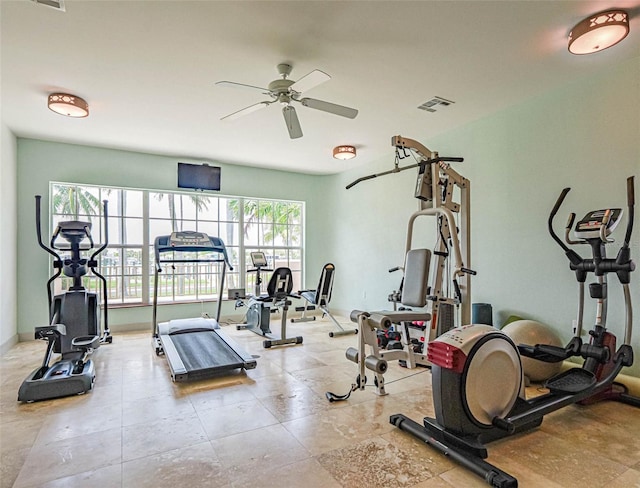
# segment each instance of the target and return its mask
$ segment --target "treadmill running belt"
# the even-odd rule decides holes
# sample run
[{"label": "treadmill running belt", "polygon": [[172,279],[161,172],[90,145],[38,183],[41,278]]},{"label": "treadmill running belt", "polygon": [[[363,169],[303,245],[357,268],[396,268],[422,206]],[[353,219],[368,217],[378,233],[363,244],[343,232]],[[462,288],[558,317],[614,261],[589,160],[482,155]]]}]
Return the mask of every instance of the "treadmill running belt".
[{"label": "treadmill running belt", "polygon": [[206,369],[232,369],[235,367],[240,368],[243,366],[243,362],[215,332],[209,331],[203,332],[195,332],[171,335],[171,340],[175,346],[188,372]]}]

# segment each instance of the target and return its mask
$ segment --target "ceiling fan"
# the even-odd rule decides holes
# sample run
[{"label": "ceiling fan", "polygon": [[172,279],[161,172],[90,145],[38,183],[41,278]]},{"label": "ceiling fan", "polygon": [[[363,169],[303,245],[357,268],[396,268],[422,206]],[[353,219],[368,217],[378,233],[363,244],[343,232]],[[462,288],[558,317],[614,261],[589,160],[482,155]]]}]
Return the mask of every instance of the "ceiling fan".
[{"label": "ceiling fan", "polygon": [[282,110],[286,125],[291,139],[301,138],[303,134],[295,109],[291,102],[298,102],[304,106],[352,119],[357,116],[359,110],[336,104],[311,98],[300,98],[301,94],[331,79],[329,75],[320,70],[314,70],[297,81],[288,79],[292,69],[290,64],[283,63],[276,66],[281,78],[273,81],[265,88],[228,81],[218,81],[215,85],[223,86],[253,89],[271,97],[271,100],[259,102],[232,113],[221,118],[221,120],[232,120],[278,102],[284,106]]}]

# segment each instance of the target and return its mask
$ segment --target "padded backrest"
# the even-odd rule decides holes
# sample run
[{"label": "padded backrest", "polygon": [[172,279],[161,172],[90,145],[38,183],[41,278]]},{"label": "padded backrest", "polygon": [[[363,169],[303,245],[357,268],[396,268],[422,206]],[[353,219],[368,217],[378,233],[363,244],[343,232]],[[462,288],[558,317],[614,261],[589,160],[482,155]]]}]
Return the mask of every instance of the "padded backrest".
[{"label": "padded backrest", "polygon": [[291,293],[293,285],[292,271],[287,267],[280,267],[275,269],[271,277],[267,287],[267,293],[269,297],[281,298],[285,297]]},{"label": "padded backrest", "polygon": [[413,249],[407,252],[404,269],[404,278],[401,303],[408,306],[423,307],[427,304],[427,294],[431,252],[429,249]]},{"label": "padded backrest", "polygon": [[315,304],[322,306],[327,306],[331,298],[335,266],[331,263],[327,263],[323,268],[316,291]]}]

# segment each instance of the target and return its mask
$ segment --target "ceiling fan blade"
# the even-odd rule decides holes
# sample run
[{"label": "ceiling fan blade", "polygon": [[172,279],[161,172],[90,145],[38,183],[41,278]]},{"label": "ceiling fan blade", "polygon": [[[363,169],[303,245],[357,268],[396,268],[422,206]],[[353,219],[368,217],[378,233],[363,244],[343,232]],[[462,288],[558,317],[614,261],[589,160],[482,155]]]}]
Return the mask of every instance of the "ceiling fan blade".
[{"label": "ceiling fan blade", "polygon": [[264,101],[251,105],[240,110],[225,116],[219,120],[234,120],[240,117],[245,115],[256,111],[269,105],[274,102]]},{"label": "ceiling fan blade", "polygon": [[331,79],[331,77],[326,73],[320,70],[314,70],[303,77],[291,85],[289,88],[299,93],[304,92],[321,84]]},{"label": "ceiling fan blade", "polygon": [[265,94],[269,94],[270,93],[268,89],[251,85],[228,81],[219,81],[215,83],[218,86],[234,88],[247,88],[260,91]]},{"label": "ceiling fan blade", "polygon": [[283,114],[291,140],[302,137],[303,133],[294,107],[288,105],[283,108]]},{"label": "ceiling fan blade", "polygon": [[310,98],[304,98],[299,100],[304,106],[315,109],[327,112],[352,119],[356,117],[358,113],[358,110],[344,106],[328,102]]}]

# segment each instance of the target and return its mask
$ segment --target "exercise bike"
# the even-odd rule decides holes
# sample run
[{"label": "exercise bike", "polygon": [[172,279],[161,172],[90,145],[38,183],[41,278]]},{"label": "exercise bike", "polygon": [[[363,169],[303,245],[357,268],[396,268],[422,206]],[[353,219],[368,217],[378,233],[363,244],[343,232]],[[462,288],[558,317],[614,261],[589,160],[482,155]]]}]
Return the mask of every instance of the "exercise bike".
[{"label": "exercise bike", "polygon": [[[587,403],[608,399],[640,407],[640,399],[629,394],[626,387],[614,381],[623,368],[633,364],[633,351],[631,347],[632,307],[629,283],[635,265],[630,256],[630,243],[634,217],[634,180],[631,176],[627,181],[628,218],[624,241],[615,258],[606,258],[606,246],[614,242],[608,238],[621,220],[622,209],[604,209],[590,212],[574,226],[575,240],[569,237],[575,218],[572,213],[566,227],[565,239],[569,245],[588,244],[591,248],[592,258],[583,258],[559,239],[553,228],[553,219],[570,189],[563,190],[550,214],[548,228],[552,238],[564,251],[579,283],[580,297],[575,335],[566,347],[515,345],[503,332],[486,325],[469,325],[456,328],[444,334],[428,345],[428,357],[432,364],[433,399],[436,418],[425,418],[422,426],[401,414],[391,415],[390,423],[420,439],[483,478],[491,485],[497,487],[517,487],[517,479],[485,461],[487,454],[486,443],[537,427],[542,423],[543,416],[570,404]],[[544,385],[550,392],[531,399],[525,399],[521,355],[548,362],[559,362],[572,357],[583,357],[583,366],[570,369],[548,380]],[[623,287],[626,317],[623,344],[616,350],[616,337],[606,330],[607,292],[607,275],[614,273]],[[581,338],[584,303],[584,284],[589,273],[596,275],[597,282],[589,285],[590,297],[597,300],[596,323],[590,331],[590,342],[584,345]]]},{"label": "exercise bike", "polygon": [[[292,303],[290,298],[300,298],[299,296],[292,294],[293,282],[293,277],[290,269],[286,267],[279,267],[274,270],[266,268],[267,260],[263,252],[251,252],[251,257],[254,268],[247,271],[256,273],[255,295],[250,297],[246,317],[246,323],[236,325],[237,330],[247,329],[265,338],[263,342],[263,348],[270,348],[274,346],[293,344],[301,344],[304,339],[300,336],[288,337],[286,332],[287,312]],[[271,312],[281,309],[281,331],[280,336],[273,334],[270,327]],[[260,274],[264,271],[274,271],[267,286],[267,294],[261,294],[261,287],[262,279]],[[236,308],[244,303],[240,301],[236,303]]]},{"label": "exercise bike", "polygon": [[[50,325],[35,328],[35,339],[47,340],[47,347],[42,365],[31,373],[19,388],[18,401],[29,402],[86,393],[92,389],[95,379],[95,369],[92,361],[87,357],[102,343],[111,343],[112,339],[108,325],[106,279],[97,270],[98,262],[96,258],[108,246],[107,201],[103,202],[104,242],[87,260],[80,253],[96,249],[91,234],[91,223],[82,221],[60,221],[52,236],[49,248],[43,243],[41,231],[41,195],[36,197],[36,228],[38,244],[55,258],[53,263],[54,273],[47,282]],[[98,309],[98,294],[88,291],[83,285],[82,278],[87,274],[87,268],[102,282],[104,323],[101,329]],[[67,292],[53,296],[53,281],[62,274],[72,279],[73,283]],[[57,362],[50,364],[53,352],[62,354]],[[61,257],[58,251],[70,251],[70,257]],[[59,237],[67,243],[59,244]]]}]

